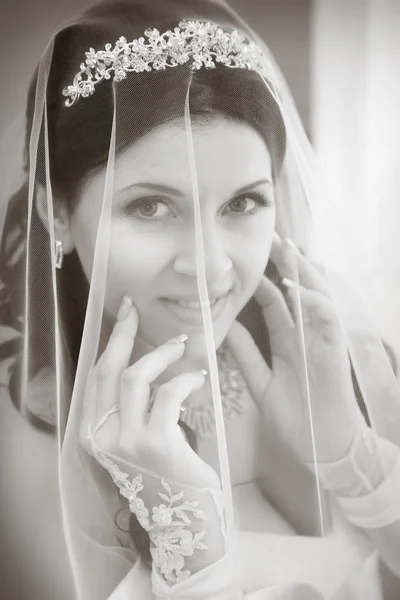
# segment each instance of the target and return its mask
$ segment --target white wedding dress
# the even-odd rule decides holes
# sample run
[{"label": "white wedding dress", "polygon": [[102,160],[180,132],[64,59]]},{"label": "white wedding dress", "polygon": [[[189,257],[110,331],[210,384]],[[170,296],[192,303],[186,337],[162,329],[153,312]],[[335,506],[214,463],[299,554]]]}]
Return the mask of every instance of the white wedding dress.
[{"label": "white wedding dress", "polygon": [[[260,451],[263,440],[263,430],[254,403],[249,403],[248,410],[242,415],[238,416],[227,424],[227,437],[232,477],[234,503],[238,526],[237,545],[235,552],[236,563],[245,597],[254,600],[267,600],[286,590],[296,594],[291,588],[300,584],[307,584],[318,590],[324,600],[383,600],[380,583],[379,556],[364,533],[346,522],[339,509],[335,510],[331,529],[324,537],[299,535],[289,523],[272,504],[261,490],[271,456]],[[139,559],[127,576],[111,596],[109,600],[128,600],[134,596],[146,600],[192,599],[225,600],[223,587],[224,575],[229,586],[230,565],[223,559],[199,572],[182,583],[170,586]],[[199,442],[198,452],[205,460],[213,454],[212,441],[204,439]],[[242,442],[250,438],[246,434],[251,436],[248,444]],[[214,588],[219,590],[215,596]],[[287,597],[295,599],[296,595]]]}]

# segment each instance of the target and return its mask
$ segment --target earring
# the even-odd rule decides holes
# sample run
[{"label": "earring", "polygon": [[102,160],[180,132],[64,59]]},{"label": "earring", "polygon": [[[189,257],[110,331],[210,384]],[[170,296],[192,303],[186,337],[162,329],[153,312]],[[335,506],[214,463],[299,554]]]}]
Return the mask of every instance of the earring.
[{"label": "earring", "polygon": [[55,267],[59,269],[61,269],[63,261],[64,256],[63,252],[63,248],[62,241],[56,239],[55,244]]}]

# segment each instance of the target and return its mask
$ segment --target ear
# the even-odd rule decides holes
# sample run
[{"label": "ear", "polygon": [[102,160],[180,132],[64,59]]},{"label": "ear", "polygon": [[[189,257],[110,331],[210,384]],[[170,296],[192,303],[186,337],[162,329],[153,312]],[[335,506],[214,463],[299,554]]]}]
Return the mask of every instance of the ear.
[{"label": "ear", "polygon": [[[63,250],[64,254],[70,254],[74,249],[74,244],[70,230],[70,221],[67,208],[64,202],[56,201],[58,202],[54,202],[54,215],[53,219],[54,223],[54,231],[55,239],[60,240],[63,245]],[[38,214],[45,228],[49,231],[49,223],[47,201],[45,189],[40,185],[38,185],[36,197],[36,206]]]}]

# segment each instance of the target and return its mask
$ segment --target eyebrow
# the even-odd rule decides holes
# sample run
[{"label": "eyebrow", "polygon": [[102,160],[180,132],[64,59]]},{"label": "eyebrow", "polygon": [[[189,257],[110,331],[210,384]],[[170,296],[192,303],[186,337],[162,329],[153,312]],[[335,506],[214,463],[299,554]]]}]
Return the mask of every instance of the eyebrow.
[{"label": "eyebrow", "polygon": [[[132,190],[138,188],[145,188],[161,193],[169,194],[173,195],[177,197],[184,197],[185,195],[182,191],[176,188],[167,185],[154,183],[150,182],[138,182],[127,186],[118,191],[118,194],[121,194],[127,191]],[[273,185],[271,181],[267,179],[261,179],[256,181],[237,190],[233,195],[239,195],[248,191],[260,185],[264,184]]]}]

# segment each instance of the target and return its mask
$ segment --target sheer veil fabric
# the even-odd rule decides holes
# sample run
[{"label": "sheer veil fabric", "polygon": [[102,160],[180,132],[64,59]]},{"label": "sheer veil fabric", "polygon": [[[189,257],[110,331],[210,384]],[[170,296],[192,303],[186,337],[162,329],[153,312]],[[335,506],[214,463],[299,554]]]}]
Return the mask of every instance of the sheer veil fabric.
[{"label": "sheer veil fabric", "polygon": [[[58,29],[43,54],[28,95],[27,119],[13,125],[2,145],[1,240],[1,316],[3,359],[8,364],[10,395],[21,414],[34,427],[44,427],[56,442],[62,525],[76,596],[79,600],[167,598],[342,599],[381,599],[378,557],[383,544],[368,532],[392,527],[399,519],[400,389],[366,299],[325,259],[341,241],[341,231],[330,229],[331,198],[284,81],[268,48],[225,3],[204,0],[120,1],[98,3]],[[357,255],[348,258],[357,270]]]}]

